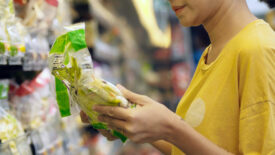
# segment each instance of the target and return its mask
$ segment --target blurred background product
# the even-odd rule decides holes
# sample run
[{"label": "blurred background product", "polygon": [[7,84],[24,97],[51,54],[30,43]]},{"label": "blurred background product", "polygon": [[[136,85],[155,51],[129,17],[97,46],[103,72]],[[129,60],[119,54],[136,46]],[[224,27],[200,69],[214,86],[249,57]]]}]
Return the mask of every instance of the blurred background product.
[{"label": "blurred background product", "polygon": [[[163,104],[173,111],[176,111],[177,104],[187,89],[201,55],[210,42],[207,34],[202,26],[189,28],[181,27],[167,0],[0,0],[0,155],[7,155],[88,155],[158,155],[162,154],[148,144],[140,145],[128,141],[123,145],[120,140],[109,142],[89,125],[82,124],[78,115],[73,115],[67,118],[61,118],[54,94],[53,80],[48,69],[48,53],[56,38],[64,33],[63,27],[75,23],[86,22],[86,42],[90,53],[92,57],[95,74],[110,82],[115,84],[119,83],[136,92],[149,96]],[[275,15],[274,10],[269,10],[267,6],[257,0],[247,0],[249,7],[256,16],[267,21],[275,28]]]}]

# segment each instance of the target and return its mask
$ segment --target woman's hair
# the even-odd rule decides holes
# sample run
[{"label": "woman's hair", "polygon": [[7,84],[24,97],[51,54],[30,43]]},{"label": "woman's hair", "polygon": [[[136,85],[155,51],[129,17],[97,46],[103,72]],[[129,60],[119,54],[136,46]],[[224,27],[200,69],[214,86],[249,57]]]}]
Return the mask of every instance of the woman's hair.
[{"label": "woman's hair", "polygon": [[270,8],[274,8],[275,6],[275,0],[259,0],[262,1],[268,4]]}]

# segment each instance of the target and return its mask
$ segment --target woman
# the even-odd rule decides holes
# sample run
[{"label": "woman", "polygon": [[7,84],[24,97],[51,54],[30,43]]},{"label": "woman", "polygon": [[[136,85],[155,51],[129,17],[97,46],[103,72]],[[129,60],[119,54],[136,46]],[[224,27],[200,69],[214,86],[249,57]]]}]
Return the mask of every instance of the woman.
[{"label": "woman", "polygon": [[[123,133],[134,142],[141,143],[150,143],[164,153],[177,155],[184,154],[207,154],[211,155],[218,154],[275,154],[275,34],[268,24],[263,21],[256,18],[249,10],[245,0],[170,0],[171,5],[182,25],[187,26],[196,26],[202,24],[208,32],[211,41],[211,45],[206,49],[199,63],[190,86],[179,104],[175,114],[162,105],[146,96],[136,94],[128,90],[121,86],[118,86],[127,99],[139,105],[139,107],[131,110],[118,107],[96,106],[92,108],[96,111],[102,114],[99,117],[100,121],[106,122],[110,128],[117,130]],[[102,130],[102,134],[111,140],[115,139],[108,133]],[[87,121],[85,114],[81,113],[83,121]],[[275,1],[269,0],[269,4],[273,7]]]}]

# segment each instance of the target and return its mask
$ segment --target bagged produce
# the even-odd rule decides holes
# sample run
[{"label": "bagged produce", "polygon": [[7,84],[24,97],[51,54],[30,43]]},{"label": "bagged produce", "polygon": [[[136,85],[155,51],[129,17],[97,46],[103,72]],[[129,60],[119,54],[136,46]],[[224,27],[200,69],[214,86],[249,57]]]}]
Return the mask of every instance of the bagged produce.
[{"label": "bagged produce", "polygon": [[13,4],[13,0],[2,0],[0,3],[0,64],[5,65],[7,64],[7,60],[10,65],[20,65],[22,64],[21,60],[24,56],[25,50],[25,40],[26,31],[24,26],[20,23],[20,19],[15,16],[14,6]]},{"label": "bagged produce", "polygon": [[5,110],[0,107],[0,144],[4,143],[8,143],[5,145],[9,145],[12,154],[18,155],[20,154],[18,149],[17,146],[16,142],[14,142],[14,139],[24,135],[24,131],[20,123],[15,119],[16,118],[5,111]]},{"label": "bagged produce", "polygon": [[9,17],[13,16],[15,11],[14,10],[13,0],[1,0],[0,3],[0,19],[7,18],[11,18]]},{"label": "bagged produce", "polygon": [[21,61],[24,56],[25,52],[25,37],[26,31],[23,25],[15,18],[11,18],[6,20],[6,29],[8,41],[7,49],[9,56],[9,64],[12,65],[21,65],[22,63]]},{"label": "bagged produce", "polygon": [[[110,83],[105,81],[100,78],[95,76],[93,70],[93,66],[91,57],[86,45],[85,38],[85,24],[77,24],[71,26],[65,27],[66,33],[57,38],[51,49],[49,57],[49,66],[52,73],[55,77],[55,83],[56,97],[62,117],[68,116],[72,114],[75,106],[76,105],[88,115],[92,124],[94,128],[98,129],[102,129],[109,130],[105,124],[98,121],[97,118],[98,114],[92,110],[93,105],[98,104],[102,105],[115,106],[121,106],[127,108],[133,108],[136,106],[130,103],[123,97],[121,93],[115,86]],[[124,143],[127,138],[119,132],[110,130],[114,136],[119,137]]]},{"label": "bagged produce", "polygon": [[9,110],[8,96],[9,88],[9,80],[7,79],[3,79],[5,80],[0,80],[0,107],[4,109],[5,110]]},{"label": "bagged produce", "polygon": [[[6,65],[7,63],[7,54],[6,49],[7,39],[5,29],[5,25],[4,20],[1,20],[0,18],[0,64],[2,65]],[[0,5],[1,7],[1,3]]]},{"label": "bagged produce", "polygon": [[0,138],[1,142],[5,142],[11,139],[13,139],[24,134],[24,133],[23,129],[21,125],[13,116],[8,113],[3,109],[0,106]]}]

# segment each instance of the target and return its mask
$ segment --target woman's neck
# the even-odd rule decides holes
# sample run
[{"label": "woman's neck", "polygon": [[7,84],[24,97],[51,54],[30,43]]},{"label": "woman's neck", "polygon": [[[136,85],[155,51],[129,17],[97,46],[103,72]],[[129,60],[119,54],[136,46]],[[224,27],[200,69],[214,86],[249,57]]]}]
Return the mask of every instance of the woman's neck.
[{"label": "woman's neck", "polygon": [[229,0],[222,2],[223,3],[216,13],[210,18],[205,21],[203,25],[208,33],[209,37],[210,37],[211,43],[213,49],[221,50],[228,41],[230,40],[248,24],[257,19],[249,10],[245,1],[246,0]]}]

